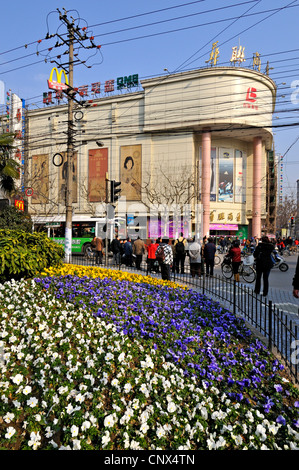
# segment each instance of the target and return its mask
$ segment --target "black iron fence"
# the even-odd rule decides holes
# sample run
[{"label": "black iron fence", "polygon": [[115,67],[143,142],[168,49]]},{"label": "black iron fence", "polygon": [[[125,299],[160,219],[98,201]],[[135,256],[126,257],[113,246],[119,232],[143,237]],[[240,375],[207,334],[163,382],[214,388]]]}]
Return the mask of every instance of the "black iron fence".
[{"label": "black iron fence", "polygon": [[[272,352],[284,363],[295,383],[299,384],[299,373],[298,369],[299,355],[299,349],[298,326],[293,322],[288,313],[280,309],[270,300],[254,293],[253,289],[248,284],[228,279],[217,273],[212,276],[208,276],[203,272],[201,276],[192,277],[190,271],[190,265],[186,264],[184,273],[180,274],[173,270],[171,272],[171,280],[178,283],[199,291],[217,301],[226,308],[236,315],[241,316],[262,336],[267,347]],[[69,264],[106,267],[110,269],[116,269],[161,278],[159,266],[150,271],[149,265],[143,260],[138,271],[134,263],[127,265],[114,263],[110,256],[106,264],[104,258],[101,265],[96,265],[94,257],[73,256]]]}]

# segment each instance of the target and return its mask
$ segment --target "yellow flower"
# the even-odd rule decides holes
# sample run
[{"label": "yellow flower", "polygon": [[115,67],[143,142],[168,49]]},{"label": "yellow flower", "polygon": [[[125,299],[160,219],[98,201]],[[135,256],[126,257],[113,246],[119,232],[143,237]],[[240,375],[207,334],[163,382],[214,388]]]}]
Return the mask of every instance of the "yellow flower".
[{"label": "yellow flower", "polygon": [[168,281],[157,279],[152,277],[134,273],[130,273],[125,271],[116,270],[97,267],[89,267],[85,266],[68,264],[63,264],[65,265],[55,267],[51,267],[43,270],[41,275],[58,276],[72,275],[82,277],[100,278],[102,279],[108,277],[114,280],[124,280],[132,282],[140,283],[140,282],[149,284],[154,285],[162,285],[167,286],[173,288],[182,288],[186,289],[186,287],[172,281]]}]

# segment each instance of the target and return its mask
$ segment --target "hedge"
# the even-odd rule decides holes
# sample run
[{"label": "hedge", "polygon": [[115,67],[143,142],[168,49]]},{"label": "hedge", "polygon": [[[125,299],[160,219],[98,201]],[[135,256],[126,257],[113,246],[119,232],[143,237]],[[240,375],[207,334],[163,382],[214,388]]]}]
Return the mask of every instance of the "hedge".
[{"label": "hedge", "polygon": [[45,233],[29,233],[24,231],[18,230],[0,229],[0,282],[4,282],[11,279],[19,280],[23,278],[31,278],[44,269],[61,263],[64,256],[64,248],[48,238]]}]

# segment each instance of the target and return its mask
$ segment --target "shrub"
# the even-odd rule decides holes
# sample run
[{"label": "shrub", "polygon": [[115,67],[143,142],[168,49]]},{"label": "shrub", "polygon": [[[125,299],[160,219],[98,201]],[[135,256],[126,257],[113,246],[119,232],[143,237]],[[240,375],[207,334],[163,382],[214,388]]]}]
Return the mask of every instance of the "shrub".
[{"label": "shrub", "polygon": [[23,278],[30,278],[37,274],[41,270],[61,263],[64,255],[64,248],[48,238],[45,233],[30,233],[18,230],[0,229],[0,283],[12,279],[19,280]]},{"label": "shrub", "polygon": [[0,211],[0,229],[20,230],[28,232],[32,232],[32,221],[30,215],[24,212],[13,206],[8,206]]}]

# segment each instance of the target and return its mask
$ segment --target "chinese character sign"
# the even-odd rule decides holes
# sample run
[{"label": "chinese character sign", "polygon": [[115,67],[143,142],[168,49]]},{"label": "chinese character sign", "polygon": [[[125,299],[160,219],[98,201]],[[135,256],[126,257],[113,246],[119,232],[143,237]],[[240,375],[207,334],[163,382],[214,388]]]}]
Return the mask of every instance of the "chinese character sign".
[{"label": "chinese character sign", "polygon": [[236,47],[238,46],[234,46],[232,49],[232,56],[230,60],[230,61],[235,63],[238,62],[239,64],[239,65],[246,60],[245,57],[245,47],[239,46],[239,48]]},{"label": "chinese character sign", "polygon": [[216,42],[212,44],[212,50],[210,54],[209,60],[206,61],[206,63],[211,63],[211,65],[216,65],[218,61],[219,51],[218,46],[217,48],[218,41],[216,41]]}]

